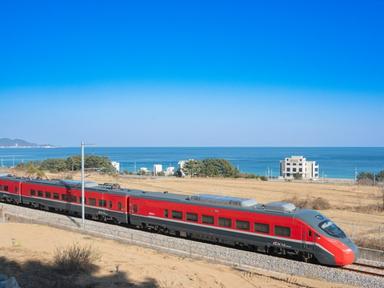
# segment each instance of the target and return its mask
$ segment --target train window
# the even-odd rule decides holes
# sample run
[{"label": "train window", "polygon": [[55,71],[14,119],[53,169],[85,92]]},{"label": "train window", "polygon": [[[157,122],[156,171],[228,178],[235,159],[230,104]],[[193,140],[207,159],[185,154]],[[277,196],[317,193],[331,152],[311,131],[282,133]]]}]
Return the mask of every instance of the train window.
[{"label": "train window", "polygon": [[309,237],[313,236],[312,235],[312,231],[310,229],[308,232]]},{"label": "train window", "polygon": [[133,213],[137,213],[138,212],[138,208],[137,204],[134,204],[133,207]]},{"label": "train window", "polygon": [[94,198],[90,198],[88,199],[89,205],[96,206],[96,199]]},{"label": "train window", "polygon": [[53,198],[55,199],[59,199],[59,194],[57,193],[53,193]]},{"label": "train window", "polygon": [[182,212],[178,211],[174,211],[173,209],[172,214],[172,218],[177,219],[182,219]]},{"label": "train window", "polygon": [[112,208],[112,204],[113,205],[111,200],[110,202],[109,200],[109,208]]},{"label": "train window", "polygon": [[99,207],[106,207],[106,200],[99,200]]},{"label": "train window", "polygon": [[319,224],[319,227],[323,230],[328,234],[334,237],[339,238],[345,238],[346,236],[344,232],[335,224],[331,221],[330,220],[326,220]]},{"label": "train window", "polygon": [[15,193],[18,193],[18,187],[15,187]]},{"label": "train window", "polygon": [[8,191],[8,186],[4,185],[6,186],[3,186],[4,191]]},{"label": "train window", "polygon": [[232,223],[231,219],[227,218],[224,218],[220,217],[218,221],[219,226],[224,227],[231,227]]},{"label": "train window", "polygon": [[118,202],[118,209],[121,210],[122,210],[122,203],[120,202]]},{"label": "train window", "polygon": [[38,191],[38,195],[39,197],[43,197],[43,192],[42,191]]},{"label": "train window", "polygon": [[291,229],[289,227],[279,226],[275,226],[275,230],[274,228],[275,235],[280,236],[289,237],[291,233]]},{"label": "train window", "polygon": [[239,229],[244,230],[248,230],[250,229],[250,225],[248,221],[246,221],[236,220],[236,228]]},{"label": "train window", "polygon": [[77,197],[73,195],[70,195],[70,202],[77,202]]},{"label": "train window", "polygon": [[213,216],[203,215],[202,216],[202,223],[207,224],[214,224],[214,218]]},{"label": "train window", "polygon": [[168,218],[168,209],[165,209],[164,212],[164,217]]},{"label": "train window", "polygon": [[49,192],[45,192],[45,197],[47,198],[51,198],[51,193]]},{"label": "train window", "polygon": [[61,197],[61,198],[63,201],[67,201],[67,199],[68,199],[66,194],[62,194]]},{"label": "train window", "polygon": [[36,191],[34,190],[30,190],[30,194],[31,196],[35,196],[36,195]]},{"label": "train window", "polygon": [[198,215],[195,213],[189,213],[189,211],[186,215],[186,220],[189,221],[197,222],[198,220]]},{"label": "train window", "polygon": [[255,232],[265,233],[269,233],[269,224],[257,223],[256,224],[255,222],[254,227]]}]

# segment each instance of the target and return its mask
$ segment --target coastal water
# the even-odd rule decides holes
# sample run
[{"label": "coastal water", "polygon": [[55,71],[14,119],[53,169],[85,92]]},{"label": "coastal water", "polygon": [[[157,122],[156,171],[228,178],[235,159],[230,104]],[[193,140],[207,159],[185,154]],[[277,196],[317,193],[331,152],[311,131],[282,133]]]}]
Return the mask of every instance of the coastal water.
[{"label": "coastal water", "polygon": [[[231,162],[243,172],[265,175],[270,174],[274,176],[279,176],[279,161],[292,155],[302,155],[308,159],[317,161],[320,166],[320,176],[330,178],[354,178],[355,172],[366,171],[377,172],[384,169],[384,147],[375,148],[357,147],[318,148],[310,147],[232,147],[142,147],[86,147],[86,154],[108,156],[111,160],[120,162],[121,170],[133,171],[143,167],[152,168],[153,164],[161,164],[165,167],[176,166],[178,161],[185,159],[224,158]],[[9,167],[21,162],[51,158],[61,158],[80,154],[80,147],[71,148],[4,148],[0,149],[0,165]]]}]

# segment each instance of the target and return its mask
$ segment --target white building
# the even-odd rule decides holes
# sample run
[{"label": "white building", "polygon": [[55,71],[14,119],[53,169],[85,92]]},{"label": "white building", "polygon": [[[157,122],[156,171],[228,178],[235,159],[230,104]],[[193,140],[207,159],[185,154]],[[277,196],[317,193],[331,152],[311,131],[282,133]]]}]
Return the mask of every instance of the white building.
[{"label": "white building", "polygon": [[170,166],[169,168],[168,166],[165,172],[166,177],[167,176],[171,176],[175,174],[175,167]]},{"label": "white building", "polygon": [[120,163],[115,161],[111,161],[111,165],[115,168],[117,172],[120,172]]},{"label": "white building", "polygon": [[155,175],[155,176],[159,174],[159,173],[163,171],[163,168],[161,164],[154,164],[153,167],[153,175]]},{"label": "white building", "polygon": [[303,156],[291,156],[290,158],[286,158],[280,161],[280,176],[286,179],[292,179],[296,178],[307,179],[319,179],[319,165],[314,161],[310,161],[306,160]]}]

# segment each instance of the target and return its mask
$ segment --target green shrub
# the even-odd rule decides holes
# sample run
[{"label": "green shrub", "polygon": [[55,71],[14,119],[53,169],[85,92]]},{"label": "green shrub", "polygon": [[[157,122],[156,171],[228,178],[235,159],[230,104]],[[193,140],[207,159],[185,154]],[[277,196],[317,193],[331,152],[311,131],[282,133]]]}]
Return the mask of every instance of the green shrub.
[{"label": "green shrub", "polygon": [[236,177],[239,175],[239,171],[228,161],[224,159],[208,158],[210,159],[198,160],[190,160],[186,162],[183,168],[183,172],[187,175],[191,176],[210,177]]}]

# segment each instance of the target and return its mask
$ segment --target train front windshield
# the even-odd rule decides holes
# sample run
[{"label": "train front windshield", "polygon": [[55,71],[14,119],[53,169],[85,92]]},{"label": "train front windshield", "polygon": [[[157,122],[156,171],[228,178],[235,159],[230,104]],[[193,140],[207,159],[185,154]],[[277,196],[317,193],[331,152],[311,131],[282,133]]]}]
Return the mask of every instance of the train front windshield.
[{"label": "train front windshield", "polygon": [[345,238],[346,236],[346,234],[335,224],[331,221],[329,220],[327,220],[319,224],[319,227],[328,234],[334,237],[339,238]]}]

